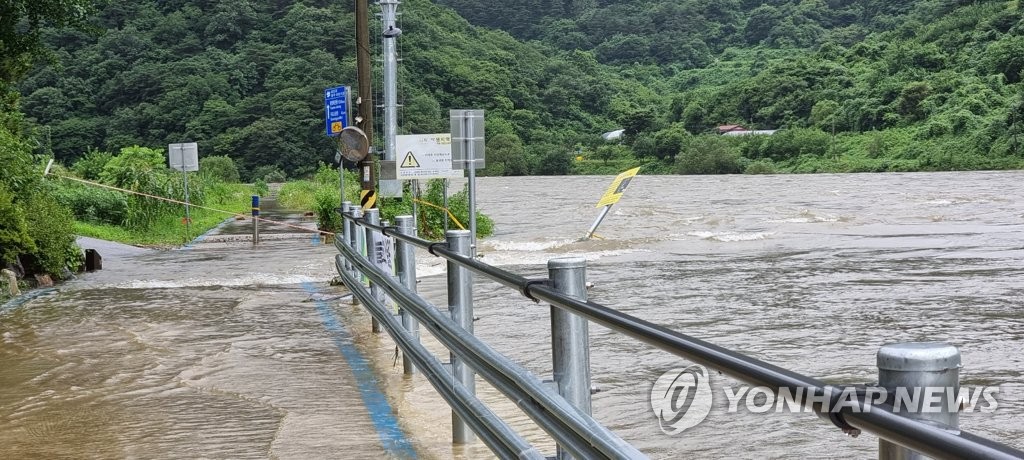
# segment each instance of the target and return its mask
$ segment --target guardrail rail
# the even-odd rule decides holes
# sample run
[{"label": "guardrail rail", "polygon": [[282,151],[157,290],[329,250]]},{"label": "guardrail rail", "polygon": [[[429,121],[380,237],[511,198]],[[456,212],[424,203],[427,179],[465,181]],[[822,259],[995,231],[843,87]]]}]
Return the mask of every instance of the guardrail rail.
[{"label": "guardrail rail", "polygon": [[[381,225],[376,208],[364,212],[346,201],[339,210],[344,218],[343,231],[335,237],[337,271],[348,288],[374,318],[374,330],[386,329],[403,353],[403,370],[407,373],[421,372],[453,410],[453,442],[465,444],[477,436],[500,458],[546,458],[475,397],[474,374],[479,375],[514,403],[557,443],[557,458],[647,458],[642,453],[591,417],[588,320],[689,361],[711,367],[744,382],[773,389],[774,393],[803,391],[803,405],[848,434],[871,433],[883,441],[935,458],[1024,459],[1024,451],[956,429],[924,423],[894,412],[891,405],[864,398],[831,411],[844,389],[678,332],[586,299],[584,259],[562,258],[548,261],[548,279],[529,279],[474,259],[468,230],[450,230],[442,243],[416,237],[413,216],[397,216],[395,226]],[[473,304],[472,284],[474,275],[485,276],[533,301],[550,303],[552,320],[553,387],[495,350],[472,334]],[[447,261],[448,313],[416,294],[415,247]],[[426,329],[451,352],[450,363],[443,362],[419,343],[420,326]],[[391,249],[384,235],[394,239],[395,273],[382,266],[379,255]],[[400,306],[398,319],[384,301],[385,293]]]}]

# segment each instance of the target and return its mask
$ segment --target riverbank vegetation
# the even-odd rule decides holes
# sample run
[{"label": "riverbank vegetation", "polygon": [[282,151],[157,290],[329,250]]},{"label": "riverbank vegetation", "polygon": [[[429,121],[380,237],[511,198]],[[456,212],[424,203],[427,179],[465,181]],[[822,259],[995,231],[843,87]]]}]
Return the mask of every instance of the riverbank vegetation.
[{"label": "riverbank vegetation", "polygon": [[[488,166],[481,175],[610,173],[643,163],[645,173],[833,172],[1021,168],[1024,121],[1024,26],[1022,1],[907,0],[903,1],[632,0],[609,2],[512,0],[498,3],[472,0],[411,0],[402,3],[401,131],[415,134],[447,131],[447,109],[472,107],[486,109]],[[234,158],[243,181],[265,178],[270,168],[292,179],[314,175],[317,163],[334,157],[334,145],[323,135],[321,94],[325,87],[355,83],[354,20],[350,3],[147,1],[106,4],[89,24],[101,34],[44,29],[40,37],[55,49],[56,65],[37,65],[20,85],[29,125],[46,134],[43,146],[68,164],[92,149],[114,151],[126,145],[160,146],[183,139],[197,140],[203,153]],[[777,131],[773,136],[717,139],[717,127],[726,125]],[[623,136],[606,142],[600,134],[620,129]]]},{"label": "riverbank vegetation", "polygon": [[75,218],[74,231],[81,235],[131,244],[150,246],[180,246],[236,214],[248,215],[251,194],[256,190],[251,186],[238,183],[238,172],[231,158],[214,156],[201,158],[199,173],[190,173],[188,184],[190,225],[186,226],[184,206],[161,198],[183,202],[185,198],[184,178],[182,173],[166,167],[166,151],[134,146],[121,149],[117,155],[100,151],[91,151],[67,169],[58,167],[54,175],[96,182],[110,188],[63,179],[56,183],[56,195],[59,203],[70,209]]},{"label": "riverbank vegetation", "polygon": [[[76,244],[72,229],[73,219],[71,213],[57,202],[52,184],[42,179],[46,160],[38,150],[42,137],[32,121],[25,119],[19,109],[20,96],[14,86],[31,70],[33,63],[48,55],[39,35],[44,28],[75,27],[84,28],[86,18],[91,10],[91,2],[70,0],[41,6],[16,2],[4,8],[0,29],[0,268],[11,269],[19,278],[30,279],[29,274],[48,275],[56,279],[65,278],[82,265],[82,253]],[[7,295],[5,284],[0,299]]]},{"label": "riverbank vegetation", "polygon": [[[1024,1],[981,2],[953,0],[882,1],[628,0],[617,2],[511,0],[497,3],[477,0],[408,0],[402,4],[401,132],[446,132],[448,108],[483,108],[487,115],[487,167],[480,175],[611,174],[639,164],[645,173],[689,174],[1003,169],[1024,168]],[[355,82],[354,19],[350,4],[297,2],[160,1],[106,2],[75,0],[57,4],[18,2],[0,28],[0,137],[4,166],[0,189],[0,256],[6,264],[29,264],[53,273],[79,263],[72,231],[143,244],[178,244],[186,239],[178,206],[40,177],[47,156],[69,167],[57,172],[132,190],[179,198],[185,190],[163,164],[162,146],[184,140],[197,140],[211,174],[197,176],[190,194],[194,202],[244,213],[251,188],[236,183],[251,180],[261,195],[286,178],[311,178],[309,184],[292,186],[328,229],[335,226],[335,181],[316,169],[334,157],[335,145],[322,133],[322,89]],[[775,132],[770,135],[723,136],[718,133],[725,124]],[[410,209],[410,199],[381,201],[384,214]],[[195,210],[196,234],[222,217]]]},{"label": "riverbank vegetation", "polygon": [[[342,220],[337,210],[341,201],[359,204],[361,187],[357,174],[349,169],[345,171],[345,191],[342,199],[340,188],[341,182],[338,169],[321,163],[312,179],[289,181],[281,186],[277,198],[279,205],[286,209],[315,212],[320,230],[335,232],[341,231]],[[442,207],[445,202],[443,181],[436,179],[425,182],[425,189],[415,196],[411,183],[405,186],[403,199],[388,198],[378,199],[381,219],[394,223],[394,216],[413,215],[413,202],[418,199],[418,223],[419,237],[438,241],[444,238],[444,220],[449,211],[449,229],[469,225],[468,193],[465,188],[449,194],[447,211]],[[477,237],[485,237],[493,234],[493,221],[483,213],[477,212]]]}]

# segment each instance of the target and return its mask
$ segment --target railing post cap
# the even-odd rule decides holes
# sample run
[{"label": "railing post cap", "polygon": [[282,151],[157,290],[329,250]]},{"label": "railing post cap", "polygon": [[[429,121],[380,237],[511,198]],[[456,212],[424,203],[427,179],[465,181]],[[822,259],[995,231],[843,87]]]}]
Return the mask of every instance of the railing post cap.
[{"label": "railing post cap", "polygon": [[453,238],[467,237],[472,233],[468,230],[452,229],[446,232],[446,237],[450,238],[455,237]]},{"label": "railing post cap", "polygon": [[884,345],[877,351],[877,367],[882,370],[901,371],[939,371],[961,367],[961,355],[957,347],[949,344],[937,342],[911,342],[909,343],[897,343]]},{"label": "railing post cap", "polygon": [[586,258],[582,257],[563,257],[559,258],[549,259],[547,264],[549,269],[569,269],[586,268]]},{"label": "railing post cap", "polygon": [[368,216],[379,215],[379,209],[377,208],[371,208],[366,210],[364,214]]}]

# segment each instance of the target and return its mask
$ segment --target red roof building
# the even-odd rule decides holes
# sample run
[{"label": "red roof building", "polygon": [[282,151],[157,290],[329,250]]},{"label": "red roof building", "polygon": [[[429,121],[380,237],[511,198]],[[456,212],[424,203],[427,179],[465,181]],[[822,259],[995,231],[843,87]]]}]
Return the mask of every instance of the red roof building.
[{"label": "red roof building", "polygon": [[720,135],[728,132],[739,131],[748,131],[741,125],[721,125],[717,127],[717,131]]}]

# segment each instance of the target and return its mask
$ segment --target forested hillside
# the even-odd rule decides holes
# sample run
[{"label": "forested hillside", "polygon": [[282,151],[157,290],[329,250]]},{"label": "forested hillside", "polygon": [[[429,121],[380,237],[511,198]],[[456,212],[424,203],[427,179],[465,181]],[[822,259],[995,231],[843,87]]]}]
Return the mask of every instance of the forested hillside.
[{"label": "forested hillside", "polygon": [[[1022,167],[1020,137],[1024,120],[1021,74],[1024,63],[1024,4],[1018,1],[934,0],[778,0],[774,1],[730,0],[707,2],[692,0],[562,1],[512,0],[498,4],[473,0],[440,0],[477,24],[504,29],[522,39],[537,40],[554,48],[586,50],[602,63],[614,65],[654,90],[655,97],[635,97],[633,110],[615,115],[626,131],[628,152],[600,146],[595,153],[598,158],[655,157],[679,173],[725,172],[918,170]],[[724,124],[740,124],[748,128],[785,129],[774,136],[720,139],[690,137]]]},{"label": "forested hillside", "polygon": [[[690,0],[511,0],[500,2],[469,0],[409,0],[400,4],[402,131],[417,133],[446,131],[449,108],[486,108],[489,174],[551,174],[603,172],[645,161],[649,171],[693,173],[924,170],[1022,167],[1020,140],[1024,119],[1021,73],[1024,63],[1024,26],[1021,1],[917,0],[724,0],[713,2]],[[237,161],[245,178],[261,177],[275,167],[292,176],[306,175],[334,156],[332,145],[323,134],[321,90],[339,84],[355,85],[354,21],[350,2],[304,1],[145,0],[108,3],[94,19],[99,35],[77,30],[47,33],[44,39],[55,49],[56,65],[39,65],[21,85],[22,109],[40,134],[40,148],[67,162],[93,149],[112,151],[135,144],[157,148],[171,142],[198,141],[202,155],[228,155]],[[707,134],[723,123],[780,131],[772,136],[724,138]],[[624,127],[622,142],[604,143],[598,134]]]},{"label": "forested hillside", "polygon": [[830,40],[852,45],[872,32],[896,27],[902,20],[901,16],[922,2],[874,0],[723,0],[713,1],[689,0],[514,0],[497,3],[483,0],[439,0],[438,3],[452,7],[472,23],[508,31],[522,40],[539,40],[558,48],[592,50],[601,62],[627,64],[634,63],[667,65],[688,68],[702,67],[712,62],[728,47],[813,47]]},{"label": "forested hillside", "polygon": [[[21,85],[23,111],[38,125],[55,157],[66,162],[93,149],[112,151],[134,144],[158,148],[172,142],[198,141],[202,155],[227,155],[235,158],[247,177],[276,165],[293,177],[315,171],[318,160],[329,161],[334,155],[332,145],[323,134],[322,89],[344,83],[356,87],[352,2],[153,1],[111,2],[98,13],[95,23],[103,32],[99,37],[78,31],[52,31],[45,39],[56,51],[57,65],[41,65]],[[601,132],[616,127],[606,111],[610,100],[632,84],[605,74],[589,54],[555,55],[541,46],[520,43],[505,33],[472,27],[454,13],[423,0],[402,2],[401,74],[402,128],[411,133],[447,132],[450,108],[486,108],[491,138],[538,157],[575,143],[576,134]],[[531,172],[525,163],[516,173]]]}]

